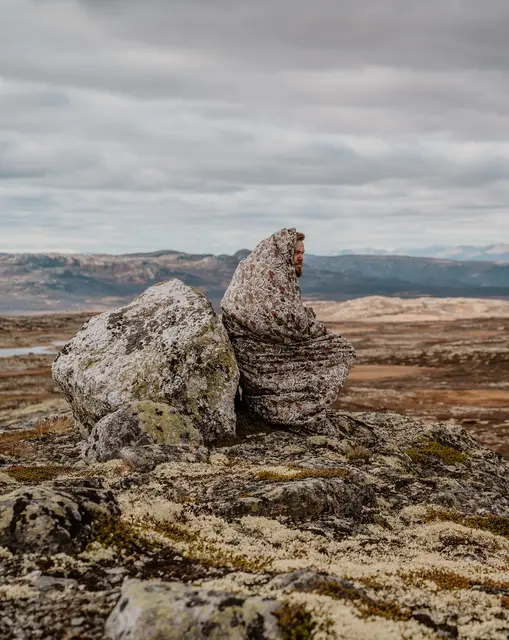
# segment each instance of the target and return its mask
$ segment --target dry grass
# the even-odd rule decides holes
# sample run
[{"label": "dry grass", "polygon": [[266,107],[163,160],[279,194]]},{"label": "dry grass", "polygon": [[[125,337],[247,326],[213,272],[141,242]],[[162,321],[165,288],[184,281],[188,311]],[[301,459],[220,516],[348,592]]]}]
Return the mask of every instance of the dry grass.
[{"label": "dry grass", "polygon": [[55,479],[55,478],[73,471],[73,467],[52,465],[40,466],[29,466],[19,465],[6,469],[6,473],[20,483],[32,485]]},{"label": "dry grass", "polygon": [[68,432],[73,429],[74,425],[72,418],[67,416],[59,416],[55,418],[41,418],[31,429],[0,434],[0,454],[9,455],[16,457],[22,457],[31,453],[34,448],[33,446],[34,442],[48,434],[56,434]]},{"label": "dry grass", "polygon": [[348,474],[347,470],[339,468],[319,468],[315,469],[296,469],[292,472],[288,474],[283,474],[271,471],[263,471],[256,474],[256,479],[271,482],[288,482],[310,478],[345,478]]},{"label": "dry grass", "polygon": [[347,459],[353,462],[356,461],[369,462],[371,456],[371,452],[365,447],[361,445],[356,445],[346,452]]}]

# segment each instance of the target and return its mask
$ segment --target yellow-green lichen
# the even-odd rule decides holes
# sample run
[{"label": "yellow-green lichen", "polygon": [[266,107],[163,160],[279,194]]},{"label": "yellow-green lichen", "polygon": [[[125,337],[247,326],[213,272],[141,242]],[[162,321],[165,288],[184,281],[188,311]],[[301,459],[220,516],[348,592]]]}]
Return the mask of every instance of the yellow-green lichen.
[{"label": "yellow-green lichen", "polygon": [[311,614],[303,604],[291,603],[285,600],[281,605],[274,613],[278,621],[278,626],[280,627],[282,640],[311,640],[315,637],[317,629],[317,624],[313,619]]},{"label": "yellow-green lichen", "polygon": [[420,463],[425,463],[429,456],[438,457],[447,464],[465,464],[468,456],[460,451],[447,445],[444,445],[437,441],[430,438],[425,437],[414,447],[405,450],[405,454],[409,456],[413,462]]},{"label": "yellow-green lichen", "polygon": [[176,412],[173,408],[165,404],[148,401],[144,401],[134,405],[139,413],[139,417],[145,431],[157,442],[165,444],[178,444],[183,441],[198,444],[202,443],[203,439],[200,433],[193,425],[191,421],[188,417]]},{"label": "yellow-green lichen", "polygon": [[85,370],[98,363],[101,362],[102,358],[97,357],[95,358],[89,358],[80,362],[79,364],[79,368],[83,370]]}]

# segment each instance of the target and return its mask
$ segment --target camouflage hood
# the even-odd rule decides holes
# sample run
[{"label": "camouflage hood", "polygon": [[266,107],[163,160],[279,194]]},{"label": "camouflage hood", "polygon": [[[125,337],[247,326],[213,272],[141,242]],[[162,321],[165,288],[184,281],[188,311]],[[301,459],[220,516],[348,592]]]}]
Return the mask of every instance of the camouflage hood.
[{"label": "camouflage hood", "polygon": [[339,335],[330,333],[323,324],[317,321],[313,309],[304,307],[293,261],[297,233],[295,229],[283,229],[260,243],[252,253],[239,264],[222,301],[223,321],[232,342],[241,374],[241,384],[248,408],[270,422],[280,425],[298,427],[309,432],[333,433],[327,415],[347,377],[355,352],[351,344]]}]

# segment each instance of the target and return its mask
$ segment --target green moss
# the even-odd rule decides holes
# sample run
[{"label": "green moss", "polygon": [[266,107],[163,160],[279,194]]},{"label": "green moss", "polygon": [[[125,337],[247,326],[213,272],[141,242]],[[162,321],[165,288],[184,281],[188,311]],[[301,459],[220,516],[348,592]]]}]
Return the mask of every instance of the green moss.
[{"label": "green moss", "polygon": [[509,538],[509,517],[505,516],[500,516],[493,514],[488,514],[481,516],[467,516],[458,512],[449,511],[444,509],[433,509],[429,509],[424,519],[425,522],[444,521],[449,521],[457,523],[467,527],[488,531],[494,534]]},{"label": "green moss", "polygon": [[95,536],[92,542],[96,542],[106,547],[112,547],[120,553],[128,556],[142,554],[148,551],[156,551],[161,549],[162,545],[157,541],[152,540],[142,528],[131,524],[120,519],[104,518],[98,521],[95,526]]},{"label": "green moss", "polygon": [[345,478],[348,474],[347,470],[343,469],[317,468],[319,469],[299,469],[294,471],[290,474],[285,474],[269,471],[264,471],[260,472],[256,475],[256,479],[271,482],[287,482],[309,478]]},{"label": "green moss", "polygon": [[196,542],[199,538],[198,534],[195,533],[188,530],[184,527],[175,523],[158,521],[150,521],[154,531],[174,541],[190,543]]},{"label": "green moss", "polygon": [[274,612],[281,630],[281,636],[283,640],[312,640],[316,634],[316,623],[309,612],[304,605],[292,603],[285,601],[278,610]]},{"label": "green moss", "polygon": [[73,467],[67,467],[51,465],[45,466],[27,466],[19,465],[5,470],[9,475],[20,483],[29,484],[37,484],[57,478],[59,476],[73,471]]},{"label": "green moss", "polygon": [[434,456],[440,458],[447,464],[465,464],[467,460],[467,456],[460,451],[449,446],[442,444],[435,440],[428,438],[423,438],[415,447],[405,450],[405,453],[411,458],[413,462],[420,463],[426,463],[428,456]]}]

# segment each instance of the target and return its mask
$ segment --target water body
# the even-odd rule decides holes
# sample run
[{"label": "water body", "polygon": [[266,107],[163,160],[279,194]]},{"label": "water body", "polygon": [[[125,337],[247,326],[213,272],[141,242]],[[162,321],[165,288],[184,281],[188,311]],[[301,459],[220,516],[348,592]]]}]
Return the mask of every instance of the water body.
[{"label": "water body", "polygon": [[67,342],[65,341],[56,341],[50,345],[29,347],[17,347],[0,349],[0,358],[5,357],[10,357],[33,354],[36,355],[56,355],[59,351]]}]

